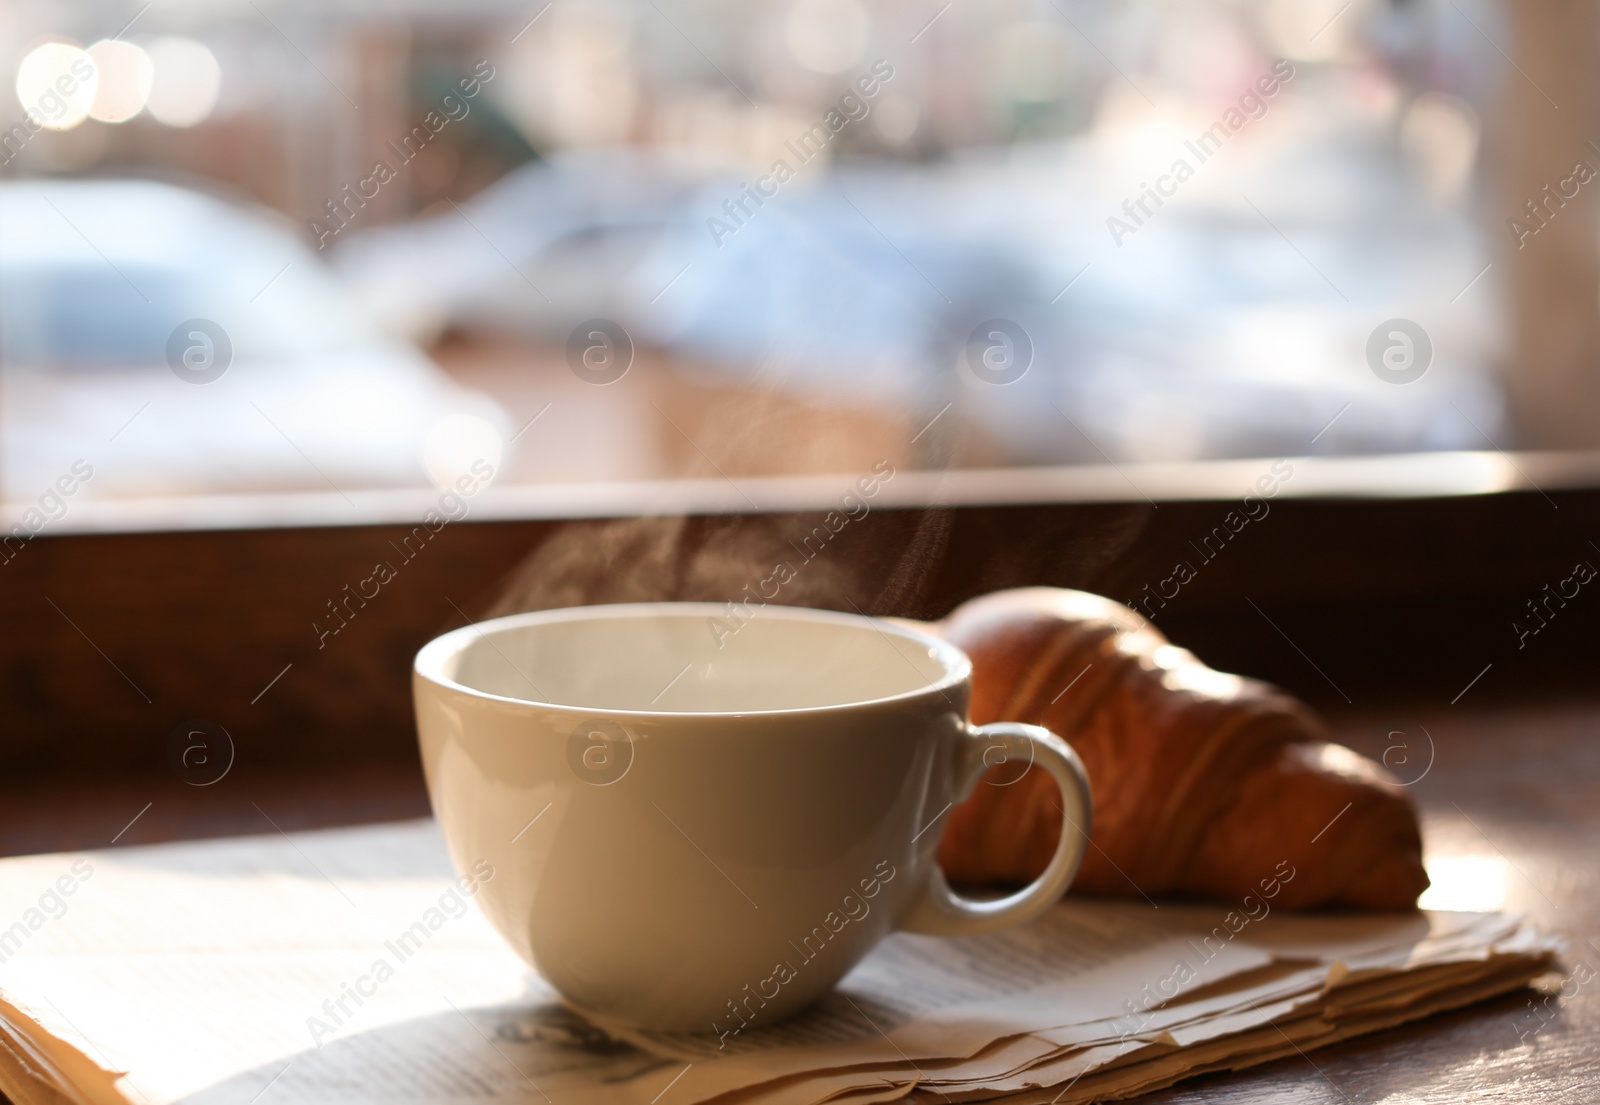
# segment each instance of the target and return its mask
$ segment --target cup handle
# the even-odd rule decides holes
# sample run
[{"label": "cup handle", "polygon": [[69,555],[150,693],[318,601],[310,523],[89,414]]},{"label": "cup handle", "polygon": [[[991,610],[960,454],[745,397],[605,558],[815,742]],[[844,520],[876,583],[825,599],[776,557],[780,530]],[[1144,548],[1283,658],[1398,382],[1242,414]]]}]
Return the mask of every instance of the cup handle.
[{"label": "cup handle", "polygon": [[[966,797],[988,766],[1026,751],[1031,761],[1049,773],[1060,790],[1064,815],[1060,840],[1046,869],[1034,882],[1016,893],[994,900],[974,900],[955,895],[939,865],[933,863],[922,896],[899,923],[901,930],[938,935],[971,935],[1023,924],[1043,914],[1062,897],[1078,870],[1088,844],[1092,811],[1091,789],[1080,758],[1064,740],[1045,728],[1010,721],[968,728],[958,754],[959,801]],[[1005,759],[993,758],[998,750]]]}]

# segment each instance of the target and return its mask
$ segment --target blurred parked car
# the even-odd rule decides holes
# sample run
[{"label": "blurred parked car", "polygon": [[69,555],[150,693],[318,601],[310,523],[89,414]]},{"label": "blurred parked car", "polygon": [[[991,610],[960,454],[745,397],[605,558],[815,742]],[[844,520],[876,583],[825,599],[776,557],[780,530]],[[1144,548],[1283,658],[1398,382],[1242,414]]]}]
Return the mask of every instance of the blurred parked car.
[{"label": "blurred parked car", "polygon": [[439,452],[439,429],[475,428],[479,451],[494,466],[506,420],[494,400],[454,384],[414,346],[379,331],[308,247],[276,219],[185,188],[145,181],[31,181],[0,184],[0,475],[7,501],[29,501],[81,460],[94,470],[83,493],[98,496],[273,490],[337,490],[426,484],[425,444]]},{"label": "blurred parked car", "polygon": [[[566,152],[520,168],[458,206],[391,226],[355,230],[333,249],[333,262],[377,319],[418,341],[445,330],[560,347],[577,321],[598,316],[618,321],[635,341],[711,369],[724,380],[838,406],[902,412],[911,427],[940,425],[917,438],[922,467],[944,465],[942,434],[958,424],[981,429],[1003,464],[1063,464],[1475,449],[1493,441],[1504,423],[1493,313],[1461,293],[1489,271],[1484,243],[1466,215],[1419,198],[1369,120],[1317,132],[1280,107],[1274,139],[1234,149],[1126,243],[1106,229],[1146,156],[1094,138],[981,151],[939,166],[860,161],[817,170],[755,206],[742,191],[749,179],[691,166],[665,152],[607,150]],[[1375,336],[1389,344],[1395,320],[1417,326],[1430,340],[1416,379],[1402,387],[1376,373],[1368,350]]]}]

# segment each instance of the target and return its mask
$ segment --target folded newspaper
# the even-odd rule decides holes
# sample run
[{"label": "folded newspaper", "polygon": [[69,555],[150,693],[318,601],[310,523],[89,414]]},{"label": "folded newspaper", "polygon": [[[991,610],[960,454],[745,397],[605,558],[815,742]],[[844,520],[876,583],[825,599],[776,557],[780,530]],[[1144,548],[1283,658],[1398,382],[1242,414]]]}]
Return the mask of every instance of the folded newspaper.
[{"label": "folded newspaper", "polygon": [[1066,901],[1030,927],[957,940],[899,934],[882,943],[823,1003],[789,1022],[721,1037],[652,1033],[595,1025],[574,1013],[498,939],[452,874],[436,825],[429,822],[7,859],[0,872],[0,1088],[16,1105],[212,1103],[238,1105],[485,1101],[638,1105],[1007,1100],[1059,1104],[1130,1097],[1200,1073],[1252,1066],[1524,986],[1554,967],[1557,946],[1510,915],[1424,912],[1405,916],[1289,916],[1266,909]]}]

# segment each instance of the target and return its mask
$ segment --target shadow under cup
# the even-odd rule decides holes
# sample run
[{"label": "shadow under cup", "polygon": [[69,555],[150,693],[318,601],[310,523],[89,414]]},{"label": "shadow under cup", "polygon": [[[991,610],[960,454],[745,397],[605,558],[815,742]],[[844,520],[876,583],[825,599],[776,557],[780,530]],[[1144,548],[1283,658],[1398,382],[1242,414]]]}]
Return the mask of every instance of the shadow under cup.
[{"label": "shadow under cup", "polygon": [[643,1027],[721,1033],[774,1023],[824,993],[925,896],[944,813],[974,777],[963,751],[971,664],[954,646],[897,626],[846,614],[768,606],[739,621],[722,605],[669,603],[564,609],[503,618],[454,631],[428,644],[417,656],[413,687],[429,793],[458,871],[493,869],[476,894],[486,915],[510,944],[577,1006],[600,1017]]}]

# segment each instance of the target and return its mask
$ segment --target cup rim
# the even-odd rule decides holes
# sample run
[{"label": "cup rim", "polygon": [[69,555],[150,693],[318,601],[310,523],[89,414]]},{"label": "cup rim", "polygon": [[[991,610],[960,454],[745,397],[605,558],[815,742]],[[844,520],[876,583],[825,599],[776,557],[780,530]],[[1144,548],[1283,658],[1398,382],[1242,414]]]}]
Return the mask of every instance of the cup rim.
[{"label": "cup rim", "polygon": [[891,695],[821,705],[777,709],[709,711],[634,710],[576,705],[490,693],[445,676],[444,665],[479,637],[529,626],[608,617],[635,617],[665,613],[713,617],[726,615],[726,603],[661,601],[573,606],[504,616],[462,626],[433,638],[417,652],[413,665],[413,675],[442,688],[483,701],[583,715],[673,720],[751,718],[805,715],[880,706],[936,694],[948,697],[948,691],[971,678],[971,660],[964,651],[949,641],[885,619],[839,611],[766,603],[758,616],[792,621],[867,626],[932,649],[944,664],[944,676],[925,685]]}]

